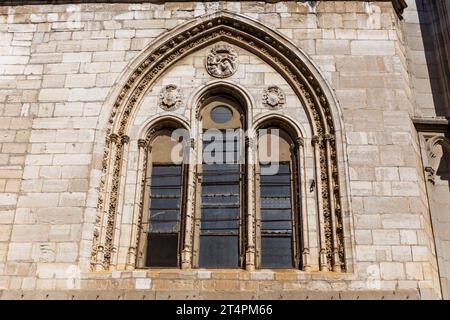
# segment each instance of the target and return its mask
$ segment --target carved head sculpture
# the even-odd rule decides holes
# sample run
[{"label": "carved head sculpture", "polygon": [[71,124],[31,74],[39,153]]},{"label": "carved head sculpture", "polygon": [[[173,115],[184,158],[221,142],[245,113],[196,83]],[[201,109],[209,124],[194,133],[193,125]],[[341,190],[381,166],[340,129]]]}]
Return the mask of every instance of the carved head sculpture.
[{"label": "carved head sculpture", "polygon": [[214,77],[219,78],[225,78],[231,76],[236,72],[238,65],[238,57],[236,52],[231,45],[223,44],[218,44],[212,48],[207,57],[206,62],[206,69],[209,74]]},{"label": "carved head sculpture", "polygon": [[180,91],[176,85],[171,84],[166,86],[161,90],[159,97],[159,106],[164,109],[169,111],[177,108],[181,105],[182,101],[182,97]]}]

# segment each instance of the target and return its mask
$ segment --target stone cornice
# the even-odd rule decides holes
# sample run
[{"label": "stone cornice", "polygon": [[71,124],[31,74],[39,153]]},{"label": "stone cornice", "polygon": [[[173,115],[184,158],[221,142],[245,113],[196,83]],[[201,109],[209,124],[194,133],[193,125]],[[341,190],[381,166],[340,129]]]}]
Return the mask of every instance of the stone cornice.
[{"label": "stone cornice", "polygon": [[[185,2],[189,0],[173,0],[169,1],[159,0],[3,0],[0,4],[0,6],[28,5],[53,4],[65,4],[88,3],[143,3],[148,2],[153,3],[176,2]],[[404,10],[407,6],[405,0],[374,0],[370,2],[392,2],[394,8],[400,18],[402,18],[402,14]],[[281,2],[277,0],[266,0],[266,2],[274,3],[276,2]],[[334,1],[346,1],[344,0],[331,0]],[[330,0],[321,0],[324,1],[332,1]],[[362,0],[367,2],[369,0]]]},{"label": "stone cornice", "polygon": [[412,120],[416,128],[419,132],[424,132],[445,133],[450,133],[450,119],[448,118],[433,118],[417,117],[413,117]]}]

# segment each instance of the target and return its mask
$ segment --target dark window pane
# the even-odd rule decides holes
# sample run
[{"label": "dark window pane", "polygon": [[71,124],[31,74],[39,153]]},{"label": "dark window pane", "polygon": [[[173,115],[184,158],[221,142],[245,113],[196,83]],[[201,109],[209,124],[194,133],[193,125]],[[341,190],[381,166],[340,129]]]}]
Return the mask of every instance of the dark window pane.
[{"label": "dark window pane", "polygon": [[[271,163],[265,164],[261,163],[260,165],[261,169],[266,168],[270,168],[272,164],[273,165],[278,165],[278,173],[276,174],[283,174],[290,173],[290,164],[288,163],[277,163],[269,164]],[[262,177],[264,176],[266,175],[262,175]],[[269,174],[268,176],[270,176]]]},{"label": "dark window pane", "polygon": [[283,231],[289,233],[290,233],[291,229],[291,220],[276,220],[278,221],[270,220],[271,221],[264,220],[266,221],[262,221],[262,229],[267,232],[272,231],[270,232],[279,231]]},{"label": "dark window pane", "polygon": [[291,176],[289,163],[278,163],[279,171],[273,175],[260,175],[260,196],[261,218],[261,267],[266,268],[289,268],[293,267],[292,258],[292,221],[291,198]]},{"label": "dark window pane", "polygon": [[152,223],[155,223],[159,221],[178,221],[178,210],[169,210],[159,211],[153,210],[150,214],[150,218],[152,221]]},{"label": "dark window pane", "polygon": [[238,236],[214,236],[202,235],[200,238],[200,245],[199,268],[235,268],[239,267],[239,245]]},{"label": "dark window pane", "polygon": [[262,237],[262,247],[261,268],[292,268],[293,266],[292,260],[291,237],[272,237]]},{"label": "dark window pane", "polygon": [[178,187],[152,187],[151,190],[151,197],[154,198],[162,197],[167,196],[172,196],[179,197],[180,195],[180,188]]},{"label": "dark window pane", "polygon": [[150,267],[177,267],[178,253],[178,246],[180,225],[179,225],[181,201],[182,165],[161,165],[153,164],[150,180],[151,186],[150,194],[149,211],[148,238],[146,265]]},{"label": "dark window pane", "polygon": [[239,209],[237,208],[219,208],[213,207],[215,208],[204,208],[202,212],[202,218],[205,219],[232,219],[239,218]]},{"label": "dark window pane", "polygon": [[[228,268],[239,267],[240,193],[241,174],[239,165],[235,164],[204,164],[202,170],[201,222],[200,229],[199,267],[212,268]],[[222,141],[223,145],[223,153],[217,157],[225,161],[232,159],[237,164],[238,156],[237,152],[232,149],[239,144],[236,142]]]},{"label": "dark window pane", "polygon": [[180,165],[153,165],[153,170],[152,174],[156,175],[154,176],[169,175],[180,175],[181,173],[181,169],[182,169]]},{"label": "dark window pane", "polygon": [[229,122],[232,118],[233,115],[231,110],[228,107],[224,106],[218,106],[213,109],[210,114],[211,119],[215,122],[221,124]]},{"label": "dark window pane", "polygon": [[177,259],[178,235],[177,233],[171,234],[154,234],[150,233],[148,236],[147,257],[146,265],[150,267],[177,267]]},{"label": "dark window pane", "polygon": [[218,231],[224,231],[222,232],[227,233],[238,234],[239,222],[238,220],[232,221],[234,220],[211,220],[203,219],[201,228],[207,232],[216,233],[220,232]]},{"label": "dark window pane", "polygon": [[155,222],[150,225],[149,230],[150,233],[169,233],[178,232],[179,229],[178,224],[177,222],[164,222],[160,221],[162,222]]}]

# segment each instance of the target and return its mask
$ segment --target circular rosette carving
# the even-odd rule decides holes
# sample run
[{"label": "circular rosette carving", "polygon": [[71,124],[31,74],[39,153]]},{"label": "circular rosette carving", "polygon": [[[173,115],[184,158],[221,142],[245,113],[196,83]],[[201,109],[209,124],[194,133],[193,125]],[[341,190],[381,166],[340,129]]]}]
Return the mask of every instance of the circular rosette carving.
[{"label": "circular rosette carving", "polygon": [[206,69],[209,74],[214,77],[219,78],[224,78],[232,76],[237,70],[238,64],[238,56],[236,52],[232,46],[225,44],[218,44],[211,49],[207,57],[206,62]]},{"label": "circular rosette carving", "polygon": [[169,111],[171,111],[181,106],[182,102],[182,95],[179,89],[176,85],[171,84],[166,86],[161,90],[159,97],[159,106],[163,109]]},{"label": "circular rosette carving", "polygon": [[285,95],[281,89],[279,87],[275,86],[271,86],[264,90],[263,95],[263,104],[267,107],[271,109],[278,109],[282,107],[285,103]]}]

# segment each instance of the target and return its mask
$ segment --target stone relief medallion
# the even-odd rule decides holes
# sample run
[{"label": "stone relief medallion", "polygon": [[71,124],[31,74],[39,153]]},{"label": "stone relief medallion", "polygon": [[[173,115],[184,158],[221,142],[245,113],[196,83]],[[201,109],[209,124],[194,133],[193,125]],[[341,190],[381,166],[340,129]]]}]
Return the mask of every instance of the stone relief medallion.
[{"label": "stone relief medallion", "polygon": [[275,86],[271,86],[264,90],[263,95],[263,104],[267,107],[271,109],[278,109],[282,107],[285,103],[285,96],[283,92],[279,87]]},{"label": "stone relief medallion", "polygon": [[212,76],[218,78],[224,78],[232,76],[237,70],[238,64],[238,56],[236,52],[232,46],[225,44],[218,44],[211,49],[207,57],[206,62],[206,68],[208,73]]},{"label": "stone relief medallion", "polygon": [[166,86],[161,90],[159,97],[159,106],[163,109],[169,111],[170,111],[174,110],[182,105],[182,97],[181,93],[179,89],[176,85],[171,84]]}]

